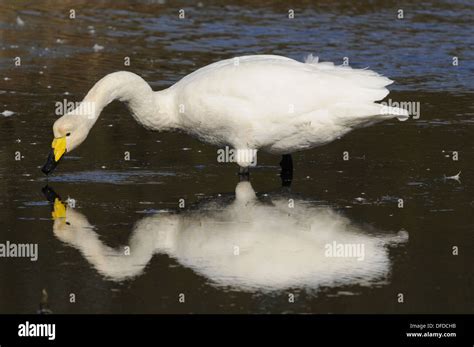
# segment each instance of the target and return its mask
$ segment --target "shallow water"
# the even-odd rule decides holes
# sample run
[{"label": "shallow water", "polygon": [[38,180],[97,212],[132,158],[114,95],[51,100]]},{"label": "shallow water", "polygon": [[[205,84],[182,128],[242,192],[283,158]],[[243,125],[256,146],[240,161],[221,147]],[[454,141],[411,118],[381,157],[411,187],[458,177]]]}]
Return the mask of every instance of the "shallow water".
[{"label": "shallow water", "polygon": [[[0,111],[14,111],[9,117],[0,114],[0,242],[38,243],[39,260],[0,258],[0,313],[36,313],[42,288],[47,288],[51,310],[57,313],[303,312],[326,313],[473,313],[473,166],[473,140],[474,4],[469,1],[427,1],[415,4],[379,0],[364,4],[294,1],[295,19],[288,20],[286,2],[246,2],[226,7],[215,1],[164,3],[146,0],[134,5],[100,2],[93,6],[81,1],[50,2],[6,1],[0,2]],[[65,99],[79,102],[94,82],[107,73],[122,69],[125,55],[131,58],[130,70],[140,74],[158,91],[199,67],[221,59],[246,54],[271,54],[301,59],[311,52],[325,61],[340,63],[348,56],[352,67],[368,67],[395,80],[391,100],[420,102],[421,117],[404,122],[389,121],[354,132],[326,146],[293,155],[295,170],[291,191],[280,188],[278,157],[259,153],[259,166],[251,172],[251,186],[238,182],[236,165],[217,163],[216,149],[181,134],[160,134],[147,131],[136,124],[123,105],[115,102],[105,110],[85,143],[65,159],[48,181],[40,171],[51,144],[55,102]],[[324,257],[324,245],[333,241],[364,244],[366,256],[363,260]],[[51,218],[52,206],[41,192],[46,183],[65,201],[69,198],[68,224]],[[180,7],[185,9],[187,19],[177,19]],[[396,19],[398,8],[404,9],[405,19]],[[13,58],[21,56],[21,67],[14,67]],[[77,12],[75,20],[67,18],[72,7]],[[404,293],[405,303],[397,303],[397,294]],[[343,151],[349,151],[350,160],[342,161]],[[185,303],[178,303],[178,294],[185,293]],[[130,151],[131,161],[124,161],[124,151]],[[288,294],[295,294],[295,303],[288,303]],[[76,294],[76,303],[69,303],[70,293]],[[453,55],[459,58],[459,66],[452,65]],[[459,247],[459,256],[452,255],[453,246]],[[461,172],[460,180],[446,178]],[[95,44],[105,47],[96,53],[93,49]],[[248,198],[254,189],[258,200]],[[458,152],[459,160],[453,160],[453,151]],[[125,247],[130,246],[130,255],[124,255]],[[25,25],[16,24],[18,15]],[[22,160],[14,160],[18,151]]]}]

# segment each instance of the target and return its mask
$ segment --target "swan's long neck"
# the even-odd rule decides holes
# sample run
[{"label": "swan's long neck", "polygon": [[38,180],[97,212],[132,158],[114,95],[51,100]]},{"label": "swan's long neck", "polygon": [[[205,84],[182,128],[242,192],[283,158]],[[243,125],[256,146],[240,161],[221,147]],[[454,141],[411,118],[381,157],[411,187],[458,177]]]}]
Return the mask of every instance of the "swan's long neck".
[{"label": "swan's long neck", "polygon": [[172,91],[168,89],[158,92],[154,92],[148,84],[139,76],[133,73],[125,71],[112,73],[107,75],[97,82],[84,98],[83,103],[90,111],[87,117],[90,128],[94,125],[103,109],[114,100],[118,100],[126,103],[135,119],[144,126],[156,130],[167,130],[179,127],[178,126]]}]

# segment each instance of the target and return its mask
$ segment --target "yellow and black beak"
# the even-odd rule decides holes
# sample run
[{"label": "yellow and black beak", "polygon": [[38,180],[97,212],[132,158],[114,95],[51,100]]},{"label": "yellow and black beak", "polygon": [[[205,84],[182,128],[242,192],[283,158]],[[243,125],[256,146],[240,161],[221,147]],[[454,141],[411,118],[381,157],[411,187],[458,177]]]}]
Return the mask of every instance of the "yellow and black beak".
[{"label": "yellow and black beak", "polygon": [[59,198],[56,198],[54,202],[52,214],[52,219],[55,220],[66,217],[66,206],[64,203],[63,204]]},{"label": "yellow and black beak", "polygon": [[65,221],[66,213],[66,205],[61,201],[61,197],[50,187],[47,185],[41,189],[44,195],[49,202],[53,204],[52,214],[52,218],[53,220],[62,219]]},{"label": "yellow and black beak", "polygon": [[66,151],[66,137],[64,136],[65,137],[55,138],[52,143],[52,147],[46,162],[42,169],[42,172],[48,175],[50,173],[55,169],[59,161],[62,157]]}]

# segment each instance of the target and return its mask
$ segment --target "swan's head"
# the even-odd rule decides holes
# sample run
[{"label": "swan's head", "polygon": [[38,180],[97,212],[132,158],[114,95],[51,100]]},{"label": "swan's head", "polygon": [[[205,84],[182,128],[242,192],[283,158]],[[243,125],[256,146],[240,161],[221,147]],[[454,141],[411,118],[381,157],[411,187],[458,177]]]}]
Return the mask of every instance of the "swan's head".
[{"label": "swan's head", "polygon": [[54,139],[52,143],[51,150],[46,163],[41,170],[46,174],[51,173],[55,168],[60,160],[66,152],[70,152],[80,145],[87,137],[89,130],[88,123],[84,122],[84,118],[81,115],[67,114],[56,120],[53,126]]}]

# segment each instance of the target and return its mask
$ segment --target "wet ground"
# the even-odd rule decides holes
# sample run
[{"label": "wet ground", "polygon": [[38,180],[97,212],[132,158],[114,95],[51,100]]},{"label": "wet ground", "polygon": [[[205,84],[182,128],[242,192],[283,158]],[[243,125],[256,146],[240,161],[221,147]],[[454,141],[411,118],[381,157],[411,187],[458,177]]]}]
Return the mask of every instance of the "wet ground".
[{"label": "wet ground", "polygon": [[[143,1],[135,5],[100,2],[94,6],[81,1],[1,1],[0,10],[0,242],[37,243],[39,259],[0,258],[0,313],[36,313],[43,288],[48,291],[50,308],[57,313],[246,313],[250,312],[373,313],[473,313],[473,298],[473,140],[474,4],[469,1],[428,1],[418,4],[377,0],[366,4],[293,1],[291,8],[283,2],[245,2],[227,7],[215,1],[187,2]],[[217,163],[216,149],[181,134],[160,134],[145,130],[133,120],[123,105],[115,102],[105,110],[84,145],[66,157],[49,181],[40,171],[50,147],[56,101],[80,101],[92,85],[106,73],[126,69],[142,75],[155,90],[165,88],[197,68],[217,60],[245,54],[279,54],[302,60],[309,52],[319,56],[321,60],[342,63],[347,56],[352,67],[368,67],[395,80],[390,97],[393,101],[420,102],[420,118],[403,122],[389,121],[352,133],[329,145],[293,155],[295,170],[291,189],[281,188],[278,157],[260,153],[249,182],[239,182],[236,165]],[[333,241],[365,245],[365,259],[326,257],[325,245]],[[56,203],[51,205],[41,190],[46,184]],[[51,220],[52,211],[60,215],[66,207],[68,219]],[[295,19],[288,19],[288,8],[295,9]],[[124,57],[130,57],[131,65],[124,67]],[[185,19],[178,18],[180,8],[185,10]],[[397,18],[399,8],[404,10],[404,19]],[[76,19],[69,18],[71,8],[76,11]],[[21,57],[21,66],[15,66],[15,57]],[[130,161],[124,160],[124,152],[130,152]],[[447,178],[462,172],[459,180]],[[350,160],[342,160],[347,150]]]}]

